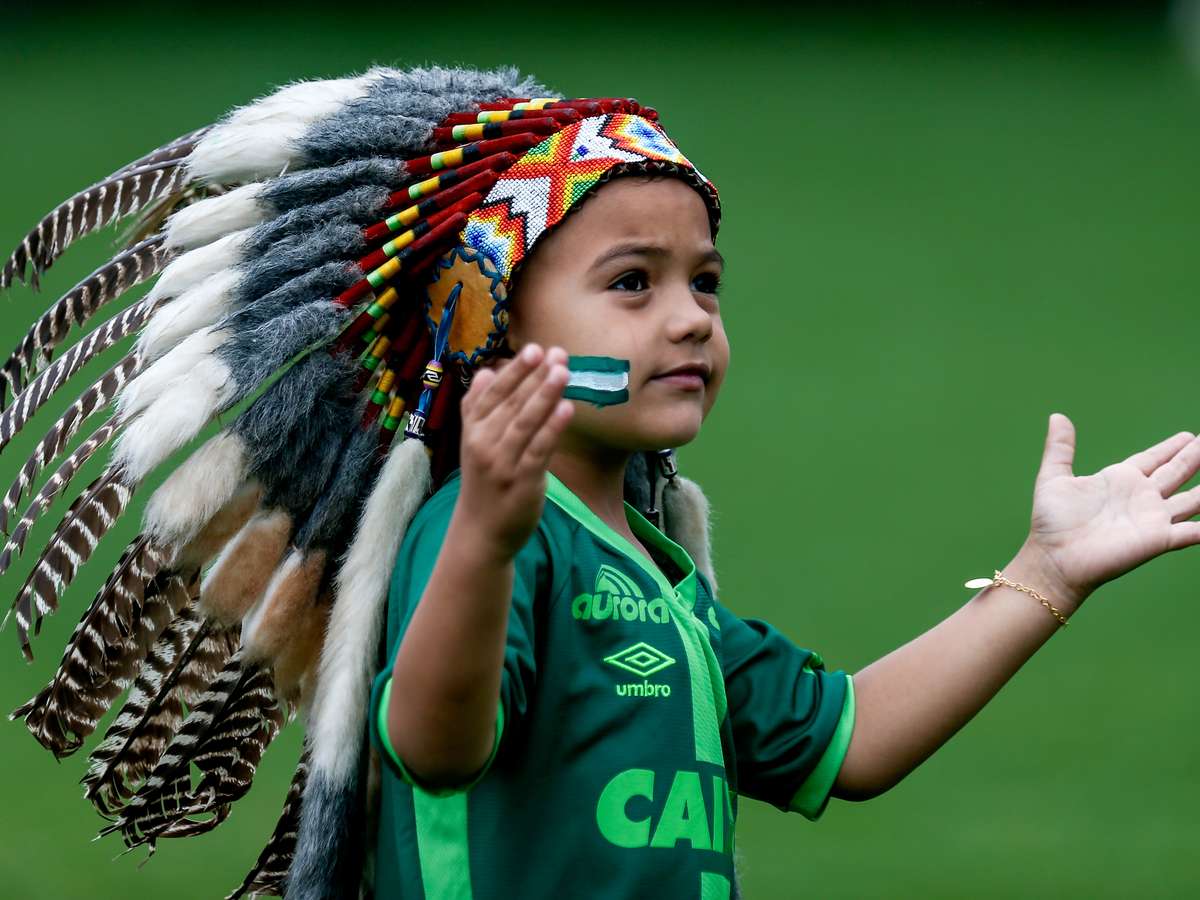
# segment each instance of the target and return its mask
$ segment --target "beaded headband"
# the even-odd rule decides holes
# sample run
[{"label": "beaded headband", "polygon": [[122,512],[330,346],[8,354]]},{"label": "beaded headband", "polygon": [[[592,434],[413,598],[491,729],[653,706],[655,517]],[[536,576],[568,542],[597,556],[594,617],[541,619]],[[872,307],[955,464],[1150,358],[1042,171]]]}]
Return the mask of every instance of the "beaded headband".
[{"label": "beaded headband", "polygon": [[[347,306],[374,298],[342,336],[346,345],[360,336],[373,342],[364,364],[370,372],[383,367],[375,400],[381,407],[394,378],[390,367],[399,349],[386,331],[390,310],[401,294],[392,283],[403,275],[433,269],[427,289],[426,320],[435,348],[422,375],[422,392],[410,412],[405,435],[423,439],[446,364],[458,363],[463,377],[502,346],[508,323],[509,291],[514,277],[537,243],[604,182],[620,174],[659,174],[682,178],[698,190],[705,201],[714,238],[721,218],[717,189],[676,147],[658,122],[658,112],[627,99],[509,99],[481,104],[478,113],[452,113],[433,132],[435,142],[457,146],[406,163],[410,173],[440,173],[409,188],[396,202],[419,201],[363,231],[368,242],[391,238],[358,262],[365,276],[336,300]],[[390,400],[383,426],[395,429],[404,410],[403,400]],[[456,246],[434,260],[432,250],[453,235]]]}]

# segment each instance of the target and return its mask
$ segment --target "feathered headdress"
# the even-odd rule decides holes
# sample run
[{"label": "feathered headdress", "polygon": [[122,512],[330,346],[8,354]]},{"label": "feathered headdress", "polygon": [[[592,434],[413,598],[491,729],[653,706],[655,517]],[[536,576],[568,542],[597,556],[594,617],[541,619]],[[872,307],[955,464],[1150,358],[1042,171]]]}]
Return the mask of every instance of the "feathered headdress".
[{"label": "feathered headdress", "polygon": [[[124,217],[140,214],[134,241],[43,312],[2,367],[0,451],[85,363],[136,334],[135,342],[50,426],[0,502],[0,573],[24,550],[31,529],[92,455],[111,445],[107,467],[70,504],[12,605],[21,650],[32,660],[31,639],[150,473],[171,470],[145,506],[142,526],[78,624],[50,683],[12,713],[57,758],[77,751],[124,690],[129,696],[89,759],[84,793],[130,848],[214,829],[247,791],[263,752],[284,724],[302,712],[306,741],[281,817],[256,865],[230,897],[269,892],[298,898],[357,897],[370,880],[368,824],[378,771],[365,726],[370,682],[382,663],[382,628],[390,570],[407,524],[439,478],[457,464],[457,404],[474,368],[504,345],[510,288],[533,245],[603,181],[629,172],[685,178],[705,197],[714,235],[720,218],[716,191],[665,135],[655,111],[628,99],[558,100],[518,72],[377,68],[360,77],[295,83],[156,150],[59,205],[29,234],[3,266],[0,287],[38,278],[74,240]],[[660,464],[631,466],[643,509],[658,511],[708,574],[707,508],[697,487],[676,475],[668,453]],[[68,334],[134,286],[158,277],[150,291],[57,355]],[[89,419],[106,408],[112,414],[72,446]]]}]

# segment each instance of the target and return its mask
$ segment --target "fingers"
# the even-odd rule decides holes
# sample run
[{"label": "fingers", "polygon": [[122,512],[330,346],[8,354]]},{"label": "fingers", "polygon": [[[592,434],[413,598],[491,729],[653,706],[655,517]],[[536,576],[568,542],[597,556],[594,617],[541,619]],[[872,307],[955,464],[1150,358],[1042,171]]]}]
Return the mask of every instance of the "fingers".
[{"label": "fingers", "polygon": [[[484,418],[512,394],[530,372],[534,371],[544,358],[544,352],[538,344],[528,344],[506,365],[498,371],[478,389],[480,385],[474,384],[467,395],[475,395],[469,406],[470,413],[477,418]],[[476,374],[476,380],[489,369],[485,369]]]},{"label": "fingers", "polygon": [[1191,432],[1184,431],[1174,435],[1151,447],[1129,457],[1127,461],[1133,464],[1141,471],[1143,475],[1150,476],[1155,470],[1168,461],[1195,437]]},{"label": "fingers", "polygon": [[499,448],[502,458],[514,466],[520,461],[534,435],[540,431],[560,400],[569,376],[565,363],[566,355],[561,351],[551,351],[547,356],[543,370],[527,378],[519,391],[514,393],[508,402],[513,404]]},{"label": "fingers", "polygon": [[461,410],[464,421],[473,415],[480,396],[484,393],[497,376],[498,372],[490,368],[482,368],[474,374],[469,388],[461,400]]},{"label": "fingers", "polygon": [[545,469],[562,433],[574,413],[574,407],[570,400],[559,399],[552,409],[540,428],[531,438],[519,466],[524,468],[541,470]]},{"label": "fingers", "polygon": [[565,367],[566,359],[565,352],[558,348],[552,348],[549,353],[543,353],[542,361],[515,386],[505,399],[499,402],[489,415],[497,439],[508,430],[510,426],[530,399],[540,387],[549,373],[556,364]]},{"label": "fingers", "polygon": [[1155,470],[1150,476],[1150,480],[1158,490],[1161,496],[1168,497],[1193,476],[1200,467],[1200,437],[1194,437],[1181,447],[1170,459]]},{"label": "fingers", "polygon": [[1166,499],[1165,505],[1171,517],[1171,522],[1177,522],[1188,519],[1200,513],[1200,485],[1173,495]]},{"label": "fingers", "polygon": [[[533,458],[542,457],[542,469],[570,416],[571,404],[562,400],[562,393],[569,379],[566,351],[556,347],[545,350],[535,345],[529,345],[499,371],[493,368],[480,370],[462,402],[464,430],[464,451],[467,441],[481,461],[498,472],[513,472],[519,466],[525,465],[530,443],[536,438],[538,442]],[[557,408],[560,401],[569,408],[566,414]]]},{"label": "fingers", "polygon": [[1194,545],[1200,544],[1200,522],[1190,521],[1183,521],[1171,526],[1169,534],[1169,545],[1168,550],[1175,550]]},{"label": "fingers", "polygon": [[1037,477],[1037,481],[1065,476],[1073,477],[1072,467],[1075,450],[1075,431],[1071,419],[1060,413],[1052,413],[1049,418],[1047,434],[1042,461]]}]

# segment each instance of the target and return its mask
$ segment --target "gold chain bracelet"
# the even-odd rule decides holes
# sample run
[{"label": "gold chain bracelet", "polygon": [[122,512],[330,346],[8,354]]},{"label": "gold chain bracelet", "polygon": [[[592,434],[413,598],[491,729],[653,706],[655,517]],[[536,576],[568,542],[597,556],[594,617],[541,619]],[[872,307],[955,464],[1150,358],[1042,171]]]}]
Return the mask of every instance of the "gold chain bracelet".
[{"label": "gold chain bracelet", "polygon": [[965,582],[965,588],[976,589],[984,588],[999,584],[1008,586],[1031,595],[1049,610],[1063,626],[1069,624],[1067,619],[1044,597],[1033,589],[1009,580],[1003,576],[999,570],[995,570],[993,578],[976,578]]}]

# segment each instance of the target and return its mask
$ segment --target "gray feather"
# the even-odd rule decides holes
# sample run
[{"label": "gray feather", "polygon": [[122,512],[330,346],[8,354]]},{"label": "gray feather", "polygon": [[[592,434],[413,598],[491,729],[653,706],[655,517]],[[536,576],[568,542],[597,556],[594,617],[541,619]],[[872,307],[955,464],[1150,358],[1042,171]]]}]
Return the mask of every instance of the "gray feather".
[{"label": "gray feather", "polygon": [[327,263],[338,260],[349,261],[366,253],[367,246],[362,236],[362,229],[343,216],[292,238],[279,240],[259,253],[245,257],[251,261],[243,266],[244,275],[240,283],[243,304],[248,299],[267,295],[296,278]]},{"label": "gray feather", "polygon": [[335,356],[319,351],[307,356],[286,373],[234,422],[231,428],[242,438],[248,454],[248,469],[263,485],[263,505],[268,506],[281,505],[297,513],[306,512],[319,495],[335,465],[349,424],[355,420],[356,408],[353,381],[357,368],[356,363],[344,355]]},{"label": "gray feather", "polygon": [[298,207],[280,215],[256,228],[243,247],[244,258],[255,259],[280,240],[310,233],[329,222],[339,220],[353,223],[360,226],[374,223],[383,216],[384,204],[391,192],[387,186],[366,184],[329,199]]},{"label": "gray feather", "polygon": [[330,167],[299,171],[281,176],[267,183],[258,201],[282,213],[301,207],[333,200],[351,190],[364,184],[382,185],[392,190],[398,189],[409,177],[404,173],[404,160],[396,158],[372,158],[355,160]]},{"label": "gray feather", "polygon": [[449,113],[477,108],[478,103],[504,96],[542,96],[546,89],[532,79],[521,77],[515,68],[505,67],[492,72],[435,66],[404,71],[390,70],[369,88],[367,94],[326,120],[314,124],[302,140],[299,149],[311,166],[327,165],[362,156],[412,157],[431,151],[430,139],[432,128]]}]

